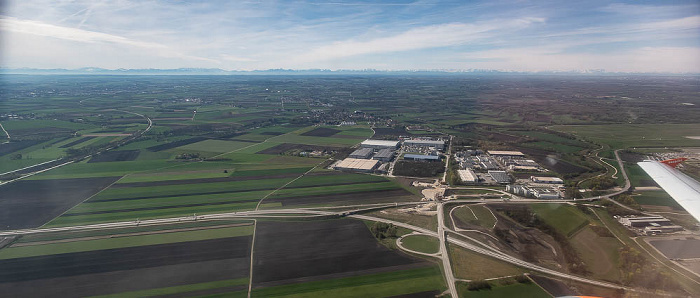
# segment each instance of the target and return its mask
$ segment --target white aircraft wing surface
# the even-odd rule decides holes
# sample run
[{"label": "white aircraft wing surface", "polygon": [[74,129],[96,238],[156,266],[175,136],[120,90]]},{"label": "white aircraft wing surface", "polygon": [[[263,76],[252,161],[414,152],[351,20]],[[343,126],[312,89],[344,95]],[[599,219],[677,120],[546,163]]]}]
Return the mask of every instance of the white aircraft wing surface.
[{"label": "white aircraft wing surface", "polygon": [[677,170],[673,167],[665,163],[656,161],[646,160],[638,163],[641,168],[660,186],[689,213],[697,220],[700,221],[700,182],[697,181]]}]

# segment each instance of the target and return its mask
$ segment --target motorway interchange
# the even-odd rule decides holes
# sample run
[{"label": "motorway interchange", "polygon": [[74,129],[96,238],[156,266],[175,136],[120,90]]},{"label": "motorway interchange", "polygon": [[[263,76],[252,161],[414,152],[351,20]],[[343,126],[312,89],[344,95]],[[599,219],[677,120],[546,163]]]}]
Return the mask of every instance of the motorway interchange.
[{"label": "motorway interchange", "polygon": [[[208,221],[238,219],[292,219],[299,218],[326,219],[344,217],[348,217],[367,221],[387,223],[410,230],[416,233],[439,239],[439,252],[435,256],[440,258],[442,263],[449,294],[457,298],[456,282],[447,250],[447,243],[458,246],[476,253],[500,260],[517,266],[547,275],[609,288],[618,288],[628,290],[635,290],[617,284],[590,279],[546,268],[518,259],[473,238],[460,234],[452,228],[446,225],[443,211],[445,204],[464,204],[485,202],[481,199],[460,199],[440,202],[437,205],[438,224],[437,231],[427,229],[401,222],[362,214],[362,213],[382,209],[415,205],[424,203],[418,202],[407,202],[384,204],[373,204],[338,206],[332,207],[335,211],[328,211],[329,208],[299,208],[245,211],[200,215],[195,214],[191,216],[116,222],[86,225],[31,229],[0,231],[0,237],[9,237],[22,235],[52,233],[70,231],[83,231],[112,229],[141,226],[164,225],[195,221]],[[500,191],[495,191],[512,197],[508,203],[517,204],[529,204],[543,201],[523,198]],[[608,199],[612,196],[627,190],[630,184],[624,171],[623,175],[627,181],[623,189],[611,194],[590,199]],[[558,200],[558,203],[572,203],[572,201]]]}]

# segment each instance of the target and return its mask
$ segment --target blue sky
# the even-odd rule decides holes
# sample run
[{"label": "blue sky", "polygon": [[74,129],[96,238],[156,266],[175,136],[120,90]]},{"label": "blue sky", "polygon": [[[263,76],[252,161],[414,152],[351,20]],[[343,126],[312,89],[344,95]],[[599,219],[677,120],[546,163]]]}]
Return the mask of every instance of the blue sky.
[{"label": "blue sky", "polygon": [[291,69],[373,69],[386,70],[441,69],[449,70],[488,69],[511,71],[544,71],[599,70],[629,72],[700,72],[700,1],[690,1],[508,1],[342,1],[182,1],[117,0],[95,1],[63,0],[6,0],[0,12],[1,64],[6,67],[57,68],[101,67],[106,68],[173,68],[188,67],[245,70],[280,68]]}]

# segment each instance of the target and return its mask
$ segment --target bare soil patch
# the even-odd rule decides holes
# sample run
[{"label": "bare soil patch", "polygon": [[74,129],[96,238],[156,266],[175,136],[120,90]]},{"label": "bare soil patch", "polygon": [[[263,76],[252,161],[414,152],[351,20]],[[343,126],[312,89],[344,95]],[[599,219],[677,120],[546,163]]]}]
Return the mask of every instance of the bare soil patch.
[{"label": "bare soil patch", "polygon": [[72,142],[65,144],[59,147],[60,148],[68,148],[74,146],[92,139],[96,137],[88,136],[87,136],[82,138],[81,138]]},{"label": "bare soil patch", "polygon": [[557,280],[552,279],[541,276],[535,275],[531,275],[530,278],[547,292],[555,297],[566,296],[577,295],[577,293],[571,289],[565,284]]},{"label": "bare soil patch", "polygon": [[391,250],[378,243],[363,222],[349,219],[301,222],[259,222],[257,227],[253,276],[254,287],[258,287],[297,282],[305,282],[327,278],[340,274],[365,273],[369,270],[382,269],[389,271],[432,265],[433,264]]},{"label": "bare soil patch", "polygon": [[12,297],[80,297],[124,292],[229,279],[248,277],[250,255],[249,251],[251,236],[217,239],[137,247],[14,259],[0,261],[0,265],[4,269],[0,273],[0,293],[12,293]]},{"label": "bare soil patch", "polygon": [[43,180],[26,180],[16,182],[0,187],[0,229],[15,229],[34,228],[42,225],[116,181],[120,177],[102,177],[98,178],[57,179]]},{"label": "bare soil patch", "polygon": [[340,132],[340,130],[330,128],[326,128],[320,127],[301,134],[303,136],[327,137],[330,137]]},{"label": "bare soil patch", "polygon": [[162,151],[194,143],[202,141],[208,139],[204,137],[195,137],[182,140],[167,143],[153,146],[146,148],[150,151],[155,152]]},{"label": "bare soil patch", "polygon": [[119,150],[117,151],[110,151],[102,153],[98,155],[93,156],[88,162],[89,163],[108,162],[123,161],[132,161],[136,159],[140,153],[140,150]]}]

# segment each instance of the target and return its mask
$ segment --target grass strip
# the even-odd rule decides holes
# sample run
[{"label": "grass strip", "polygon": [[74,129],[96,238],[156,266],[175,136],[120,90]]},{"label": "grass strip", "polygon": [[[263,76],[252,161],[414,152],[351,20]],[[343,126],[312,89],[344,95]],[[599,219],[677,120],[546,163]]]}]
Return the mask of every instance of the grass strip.
[{"label": "grass strip", "polygon": [[6,248],[0,251],[0,259],[7,259],[57,254],[121,248],[182,242],[224,238],[251,235],[253,230],[252,226],[236,227],[204,230],[177,232],[158,234],[90,240],[30,246]]},{"label": "grass strip", "polygon": [[108,298],[131,297],[147,297],[154,296],[171,295],[181,293],[226,287],[244,285],[248,283],[248,278],[241,278],[239,279],[234,279],[209,282],[184,285],[144,290],[125,292],[116,294],[93,296],[95,298]]}]

